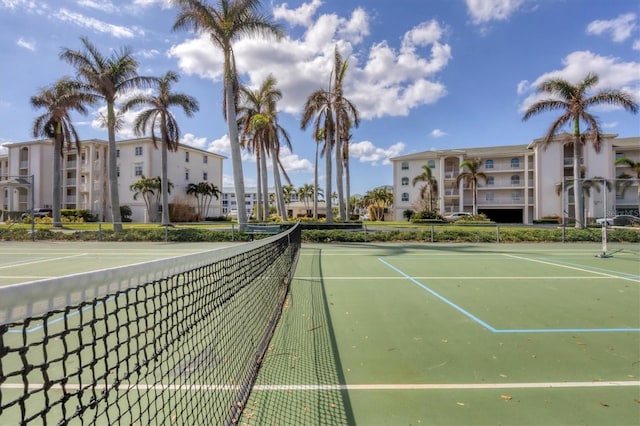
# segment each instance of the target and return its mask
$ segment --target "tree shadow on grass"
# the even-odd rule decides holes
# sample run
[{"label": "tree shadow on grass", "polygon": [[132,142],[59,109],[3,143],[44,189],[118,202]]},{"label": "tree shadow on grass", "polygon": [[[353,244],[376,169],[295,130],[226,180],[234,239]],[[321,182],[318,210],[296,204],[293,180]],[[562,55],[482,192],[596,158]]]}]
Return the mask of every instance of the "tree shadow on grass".
[{"label": "tree shadow on grass", "polygon": [[239,423],[243,425],[350,425],[355,423],[347,391],[339,386],[345,383],[334,335],[322,277],[321,249],[302,249],[308,256],[301,256],[297,271],[298,276],[314,277],[310,279],[294,279],[284,307],[282,316],[263,361],[254,389],[251,394]]}]

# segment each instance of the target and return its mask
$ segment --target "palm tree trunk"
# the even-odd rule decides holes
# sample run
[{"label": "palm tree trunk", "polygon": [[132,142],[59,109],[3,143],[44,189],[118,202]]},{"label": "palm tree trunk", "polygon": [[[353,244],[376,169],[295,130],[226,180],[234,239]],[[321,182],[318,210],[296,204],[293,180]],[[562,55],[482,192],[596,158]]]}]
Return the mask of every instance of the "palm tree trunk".
[{"label": "palm tree trunk", "polygon": [[257,189],[256,187],[257,194],[256,217],[257,222],[263,220],[262,214],[262,210],[260,207],[262,200],[262,177],[261,170],[262,166],[261,161],[261,154],[260,147],[256,147],[256,167]]},{"label": "palm tree trunk", "polygon": [[318,220],[318,187],[319,189],[318,182],[319,178],[318,176],[319,172],[318,168],[319,148],[319,143],[317,140],[316,143],[315,157],[314,178],[313,211],[313,216],[314,220]]},{"label": "palm tree trunk", "polygon": [[237,117],[234,99],[234,90],[233,79],[231,73],[231,61],[228,47],[225,51],[225,108],[227,120],[233,171],[234,185],[237,203],[239,231],[246,231],[247,217],[247,212],[245,202],[245,191],[241,152],[238,137]]},{"label": "palm tree trunk", "polygon": [[581,146],[580,141],[580,136],[576,135],[574,140],[573,153],[574,183],[573,187],[574,191],[575,220],[575,229],[583,229],[585,224],[584,219],[583,197],[582,190],[581,172],[580,163]]},{"label": "palm tree trunk", "polygon": [[269,202],[268,179],[267,162],[266,157],[267,153],[265,148],[261,146],[261,150],[263,150],[260,161],[261,161],[261,170],[262,198],[262,217],[264,221],[268,220],[269,214],[269,208],[270,200]]},{"label": "palm tree trunk", "polygon": [[275,150],[271,147],[271,155],[273,172],[274,182],[274,188],[278,210],[283,221],[287,222],[287,213],[285,205],[284,198],[280,176],[280,171],[276,154]]},{"label": "palm tree trunk", "polygon": [[[57,227],[61,227],[61,204],[62,188],[61,184],[62,160],[62,133],[56,133],[54,140],[53,178],[52,209],[52,214],[53,226]],[[35,190],[32,183],[31,191]]]},{"label": "palm tree trunk", "polygon": [[336,182],[338,198],[338,207],[339,217],[341,221],[345,220],[344,190],[343,179],[342,147],[338,122],[336,127],[337,127],[335,143],[335,147],[336,177]]},{"label": "palm tree trunk", "polygon": [[332,191],[332,155],[330,144],[331,146],[331,135],[327,135],[329,136],[325,140],[325,161],[326,187],[325,194],[326,216],[326,223],[333,223],[332,208],[332,201],[331,197]]},{"label": "palm tree trunk", "polygon": [[[168,226],[170,223],[169,211],[168,194],[168,152],[167,154],[168,149],[165,137],[163,133],[162,147],[161,158],[161,183],[162,205],[162,217],[161,222],[163,226]],[[162,132],[167,133],[165,128],[163,125]]]},{"label": "palm tree trunk", "polygon": [[116,142],[115,139],[115,115],[113,103],[108,103],[107,107],[108,121],[108,150],[109,182],[109,189],[113,230],[117,232],[122,231],[123,227],[122,226],[120,209],[118,185],[117,172]]},{"label": "palm tree trunk", "polygon": [[347,222],[351,220],[351,210],[352,206],[350,204],[351,200],[350,189],[350,180],[349,157],[349,141],[347,140],[344,146],[345,154],[344,158],[345,172],[345,187],[346,191],[345,196],[345,200],[346,206],[345,204],[346,217],[345,219]]}]

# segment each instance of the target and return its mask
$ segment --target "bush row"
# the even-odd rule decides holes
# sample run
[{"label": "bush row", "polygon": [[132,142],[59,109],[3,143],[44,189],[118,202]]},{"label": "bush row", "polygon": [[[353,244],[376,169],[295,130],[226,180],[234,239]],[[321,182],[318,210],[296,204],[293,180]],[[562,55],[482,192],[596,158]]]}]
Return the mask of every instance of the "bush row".
[{"label": "bush row", "polygon": [[[562,242],[563,238],[562,229],[552,228],[513,228],[509,227],[493,228],[439,227],[421,229],[364,231],[354,230],[327,230],[311,229],[303,230],[302,237],[304,242],[398,242],[402,241],[431,242]],[[65,232],[53,231],[46,229],[36,229],[34,240],[101,241],[151,241],[198,242],[247,241],[252,239],[250,235],[226,230],[219,230],[188,228],[173,229],[155,228],[131,229],[120,232],[115,232],[110,230]],[[601,228],[591,228],[580,230],[569,228],[564,232],[564,241],[571,242],[598,242],[602,240]],[[608,241],[613,242],[621,242],[640,243],[640,231],[633,229],[610,229],[608,233]],[[32,236],[29,230],[21,228],[0,229],[0,240],[31,240]]]}]

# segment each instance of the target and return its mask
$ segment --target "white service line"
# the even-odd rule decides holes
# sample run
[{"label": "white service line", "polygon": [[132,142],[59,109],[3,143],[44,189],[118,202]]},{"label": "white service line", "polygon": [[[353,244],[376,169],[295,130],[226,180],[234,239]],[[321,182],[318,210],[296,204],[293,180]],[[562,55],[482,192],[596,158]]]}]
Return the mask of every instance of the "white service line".
[{"label": "white service line", "polygon": [[85,253],[81,253],[83,254],[79,254],[61,257],[54,258],[42,259],[34,261],[21,263],[16,263],[8,265],[0,266],[0,269],[10,268],[15,267],[19,267],[39,263],[55,261],[59,261],[59,260],[72,258],[86,256],[87,254]]},{"label": "white service line", "polygon": [[523,260],[555,266],[589,273],[596,274],[607,277],[620,279],[627,280],[635,282],[640,282],[640,280],[635,279],[623,276],[606,273],[584,268],[556,263],[537,259],[533,259],[514,255],[508,254],[504,254],[504,256],[510,257],[518,259]]}]

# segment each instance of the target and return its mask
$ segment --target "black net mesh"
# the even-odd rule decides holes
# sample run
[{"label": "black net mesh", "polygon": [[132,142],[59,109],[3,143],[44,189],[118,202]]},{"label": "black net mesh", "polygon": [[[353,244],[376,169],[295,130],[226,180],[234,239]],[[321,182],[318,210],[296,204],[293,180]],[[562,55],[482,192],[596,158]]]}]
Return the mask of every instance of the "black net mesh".
[{"label": "black net mesh", "polygon": [[[21,425],[114,424],[140,425],[161,424],[194,425],[232,424],[237,423],[263,355],[280,313],[297,260],[300,244],[300,227],[296,226],[288,232],[250,244],[247,249],[225,257],[217,253],[213,262],[184,268],[177,272],[112,292],[107,291],[83,301],[53,309],[34,309],[33,305],[42,304],[42,300],[18,308],[30,314],[23,319],[15,320],[17,306],[0,326],[0,423]],[[38,282],[38,286],[54,286],[57,282]],[[60,296],[63,301],[70,299],[66,292]],[[106,280],[108,271],[101,271]],[[0,297],[10,297],[6,291]],[[94,291],[83,288],[82,293]],[[50,307],[60,303],[48,302]]]}]

